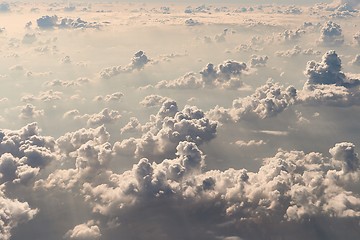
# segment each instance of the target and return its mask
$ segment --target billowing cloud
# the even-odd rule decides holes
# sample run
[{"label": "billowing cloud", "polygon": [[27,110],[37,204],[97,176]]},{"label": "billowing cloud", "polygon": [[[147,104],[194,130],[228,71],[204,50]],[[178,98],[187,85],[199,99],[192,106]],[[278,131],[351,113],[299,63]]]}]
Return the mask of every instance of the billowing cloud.
[{"label": "billowing cloud", "polygon": [[[206,88],[215,88],[234,89],[238,89],[244,86],[244,83],[240,79],[241,75],[248,70],[246,63],[228,60],[223,63],[215,67],[214,64],[210,63],[203,69],[200,72],[200,77],[195,74],[194,72],[190,72],[179,78],[174,80],[168,81],[167,80],[161,81],[154,87],[159,88],[189,89]],[[266,61],[264,56],[264,59],[256,59],[259,60]]]},{"label": "billowing cloud", "polygon": [[144,68],[144,67],[150,60],[145,54],[143,51],[138,51],[131,60],[131,63],[124,67],[120,66],[115,66],[103,69],[100,73],[100,77],[104,79],[108,79],[113,77],[121,73],[125,73],[134,71],[135,70],[140,70]]},{"label": "billowing cloud", "polygon": [[74,227],[74,229],[70,230],[66,233],[64,237],[65,239],[78,240],[96,240],[100,239],[101,235],[101,233],[99,227],[95,224],[90,221],[84,224],[81,224]]},{"label": "billowing cloud", "polygon": [[42,16],[41,18],[37,19],[37,24],[40,29],[52,29],[56,27],[57,28],[77,28],[81,29],[88,28],[98,28],[102,25],[96,22],[89,22],[85,21],[80,18],[74,19],[76,20],[69,18],[60,18],[56,15],[51,16],[45,15],[47,16]]},{"label": "billowing cloud", "polygon": [[331,21],[326,21],[328,22],[325,22],[321,30],[321,34],[319,39],[319,43],[322,44],[326,46],[336,46],[340,45],[344,43],[344,37],[342,33],[342,29],[340,25],[336,23]]}]

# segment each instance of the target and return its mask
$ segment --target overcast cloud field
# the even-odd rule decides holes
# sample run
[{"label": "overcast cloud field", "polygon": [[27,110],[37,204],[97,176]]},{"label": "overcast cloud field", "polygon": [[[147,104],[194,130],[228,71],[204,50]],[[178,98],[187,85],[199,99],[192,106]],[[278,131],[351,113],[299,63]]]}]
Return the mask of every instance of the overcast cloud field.
[{"label": "overcast cloud field", "polygon": [[0,2],[0,239],[5,240],[244,240],[354,240],[360,238],[360,78],[360,0],[325,1],[151,1],[121,2],[101,1],[19,1]]}]

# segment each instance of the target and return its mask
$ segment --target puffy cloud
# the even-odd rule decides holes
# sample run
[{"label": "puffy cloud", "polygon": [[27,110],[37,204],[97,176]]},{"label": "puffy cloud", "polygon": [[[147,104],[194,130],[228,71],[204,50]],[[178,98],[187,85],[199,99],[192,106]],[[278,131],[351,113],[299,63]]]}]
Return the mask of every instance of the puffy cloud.
[{"label": "puffy cloud", "polygon": [[155,95],[153,94],[145,97],[140,103],[142,106],[147,107],[157,107],[162,105],[165,101],[169,100],[169,98],[168,97],[164,97],[159,95]]},{"label": "puffy cloud", "polygon": [[39,129],[36,123],[31,123],[17,131],[4,130],[0,131],[0,184],[9,182],[26,184],[36,176],[41,169],[45,168],[48,164],[56,159],[55,148],[55,142],[53,138],[49,137],[44,137],[39,135]]},{"label": "puffy cloud", "polygon": [[331,21],[326,21],[328,22],[325,22],[321,30],[321,34],[319,40],[320,43],[323,44],[327,46],[336,46],[340,45],[344,43],[344,37],[342,33],[342,30],[340,25],[336,23]]},{"label": "puffy cloud", "polygon": [[268,59],[268,56],[262,56],[252,55],[250,61],[250,67],[254,68],[261,67],[265,67],[267,63]]},{"label": "puffy cloud", "polygon": [[45,15],[47,16],[42,16],[41,18],[37,19],[37,24],[39,28],[44,29],[51,29],[56,26],[58,19],[59,18],[56,15],[52,16]]},{"label": "puffy cloud", "polygon": [[121,134],[123,134],[127,132],[136,131],[140,131],[141,129],[141,125],[138,119],[134,117],[130,118],[130,120],[124,127],[120,129]]},{"label": "puffy cloud", "polygon": [[135,70],[139,70],[143,69],[146,64],[150,62],[150,60],[145,54],[143,51],[138,51],[131,60],[131,63],[124,67],[120,66],[115,66],[103,69],[100,73],[100,77],[104,79],[108,79],[122,73],[131,72]]},{"label": "puffy cloud", "polygon": [[356,45],[360,46],[360,32],[359,32],[355,34],[354,33],[353,39]]},{"label": "puffy cloud", "polygon": [[292,85],[286,88],[278,83],[274,83],[272,80],[268,80],[266,84],[256,89],[252,95],[234,100],[232,104],[232,107],[228,109],[217,107],[209,111],[207,114],[211,119],[217,119],[223,121],[229,120],[238,121],[245,117],[249,117],[252,115],[257,116],[261,118],[266,118],[275,116],[283,111],[290,106],[297,102],[297,91]]},{"label": "puffy cloud", "polygon": [[[200,73],[201,78],[197,77],[197,76],[194,72],[190,72],[179,78],[174,80],[168,81],[165,80],[160,82],[154,87],[159,88],[191,89],[204,88],[213,88],[215,87],[229,89],[237,89],[243,87],[243,83],[240,79],[241,75],[248,70],[246,63],[228,60],[223,63],[216,66],[210,62]],[[265,61],[265,57],[264,59],[259,59],[259,61]]]},{"label": "puffy cloud", "polygon": [[49,91],[44,91],[39,93],[37,96],[31,95],[26,95],[21,98],[21,101],[26,102],[34,101],[36,100],[44,102],[49,102],[59,100],[63,99],[62,98],[63,93],[58,91],[48,90]]},{"label": "puffy cloud", "polygon": [[64,237],[65,239],[74,240],[99,240],[101,237],[101,233],[99,228],[96,224],[91,221],[89,221],[89,222],[75,226],[74,229],[70,230],[66,233]]},{"label": "puffy cloud", "polygon": [[195,26],[200,25],[202,24],[198,21],[191,18],[190,18],[186,20],[185,21],[185,25],[190,26]]},{"label": "puffy cloud", "polygon": [[292,42],[300,39],[301,36],[305,34],[305,31],[301,29],[297,29],[295,30],[286,30],[283,32],[279,34],[278,39],[281,41],[287,41]]},{"label": "puffy cloud", "polygon": [[31,104],[27,104],[24,106],[20,107],[20,113],[19,117],[22,119],[33,119],[42,116],[44,116],[44,110],[37,110],[35,106]]},{"label": "puffy cloud", "polygon": [[131,142],[127,141],[125,146],[121,141],[114,144],[114,150],[120,154],[123,151],[128,152],[124,147],[135,149],[135,155],[149,157],[158,156],[165,156],[173,154],[176,147],[180,141],[191,141],[200,144],[209,141],[215,137],[217,125],[216,123],[207,119],[202,111],[196,107],[186,106],[180,112],[176,102],[172,100],[165,101],[157,114],[151,116],[150,121],[142,126],[143,132],[144,132],[141,138],[135,139]]},{"label": "puffy cloud", "polygon": [[110,124],[115,122],[119,119],[121,118],[121,114],[116,110],[112,110],[107,108],[104,108],[101,112],[93,114],[88,114],[80,115],[73,117],[76,119],[87,119],[87,125],[90,126],[97,126],[105,124]]},{"label": "puffy cloud", "polygon": [[285,51],[276,51],[275,54],[276,56],[283,57],[292,57],[300,55],[320,55],[321,53],[320,51],[312,49],[313,48],[306,49],[302,49],[300,46],[296,45],[293,48]]},{"label": "puffy cloud", "polygon": [[116,101],[120,101],[124,95],[124,94],[120,92],[117,92],[103,96],[100,95],[95,97],[93,100],[96,101],[103,101],[107,102]]},{"label": "puffy cloud", "polygon": [[155,87],[158,88],[162,88],[181,89],[192,89],[203,88],[204,86],[203,80],[202,82],[200,78],[198,78],[194,72],[190,72],[177,79],[169,81],[165,80],[159,82]]},{"label": "puffy cloud", "polygon": [[246,141],[239,140],[234,143],[234,144],[239,147],[241,148],[245,147],[249,147],[258,146],[265,145],[266,143],[265,141],[261,140],[257,141],[255,140],[251,140],[246,142]]},{"label": "puffy cloud", "polygon": [[308,76],[310,84],[330,84],[343,85],[346,79],[345,75],[341,70],[341,60],[338,56],[335,51],[327,51],[323,56],[321,62],[309,61],[306,66],[305,75]]},{"label": "puffy cloud", "polygon": [[342,164],[342,170],[345,172],[343,173],[358,171],[360,167],[360,161],[358,157],[358,155],[355,151],[355,146],[353,143],[343,142],[344,143],[339,143],[329,150],[330,153],[334,159],[340,161]]},{"label": "puffy cloud", "polygon": [[16,199],[10,199],[6,197],[2,191],[0,191],[0,234],[2,239],[7,240],[11,239],[11,233],[12,229],[18,226],[19,224],[24,223],[32,219],[37,213],[39,209],[32,209],[27,202],[21,202]]},{"label": "puffy cloud", "polygon": [[40,29],[52,29],[56,27],[59,28],[78,28],[82,29],[87,28],[98,28],[102,25],[96,22],[89,22],[85,21],[80,18],[74,19],[76,20],[69,18],[62,18],[60,21],[59,17],[55,15],[51,16],[45,15],[47,16],[42,16],[41,18],[37,19],[37,24]]}]

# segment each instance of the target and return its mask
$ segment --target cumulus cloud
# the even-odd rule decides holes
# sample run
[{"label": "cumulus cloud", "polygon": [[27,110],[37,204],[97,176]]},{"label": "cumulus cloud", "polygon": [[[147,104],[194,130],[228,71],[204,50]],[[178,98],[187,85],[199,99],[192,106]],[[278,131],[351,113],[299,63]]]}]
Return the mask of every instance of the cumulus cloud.
[{"label": "cumulus cloud", "polygon": [[200,25],[202,24],[198,21],[191,18],[190,18],[186,20],[185,21],[185,25],[190,26],[195,26]]},{"label": "cumulus cloud", "polygon": [[283,51],[279,51],[275,52],[275,55],[281,57],[292,57],[300,55],[320,55],[321,53],[320,51],[312,49],[313,48],[303,49],[297,45],[296,45],[291,49]]},{"label": "cumulus cloud", "polygon": [[[105,124],[110,124],[114,123],[119,119],[121,118],[121,114],[117,110],[113,110],[106,108],[105,108],[98,113],[92,114],[76,115],[75,114],[74,119],[83,119],[87,120],[87,125],[90,126],[97,126]],[[77,112],[71,112],[70,114],[66,114],[66,116],[64,115],[65,117],[70,116],[76,113]]]},{"label": "cumulus cloud", "polygon": [[44,116],[44,110],[37,110],[35,106],[31,104],[27,104],[24,106],[20,107],[20,113],[19,117],[22,119],[33,119],[42,116]]},{"label": "cumulus cloud", "polygon": [[265,55],[266,56],[262,56],[252,55],[250,61],[250,67],[255,68],[261,67],[265,67],[269,58]]},{"label": "cumulus cloud", "polygon": [[80,18],[74,19],[76,20],[69,18],[60,18],[56,15],[51,16],[45,15],[47,16],[41,16],[43,17],[37,19],[37,24],[40,29],[44,29],[63,28],[77,28],[81,29],[90,28],[98,28],[102,25],[96,22],[89,22],[85,21]]},{"label": "cumulus cloud", "polygon": [[27,202],[21,202],[16,199],[10,199],[6,197],[2,191],[0,191],[0,209],[1,207],[0,216],[0,232],[2,239],[7,240],[11,239],[11,233],[12,229],[18,226],[19,224],[24,223],[32,219],[37,213],[39,209],[32,209]]},{"label": "cumulus cloud", "polygon": [[[240,76],[248,70],[247,63],[228,60],[223,63],[216,66],[210,62],[203,70],[200,71],[200,78],[194,72],[190,72],[179,78],[174,80],[168,81],[167,80],[161,81],[154,87],[159,88],[191,89],[204,88],[215,88],[234,89],[238,89],[244,86],[244,83],[240,80]],[[260,59],[264,61],[266,59]]]},{"label": "cumulus cloud", "polygon": [[297,99],[297,90],[293,86],[285,87],[269,79],[266,84],[256,89],[252,95],[234,100],[231,108],[226,109],[218,106],[211,110],[206,114],[212,119],[216,119],[222,121],[227,121],[229,120],[238,121],[243,118],[247,118],[252,116],[256,116],[262,118],[266,118],[275,116],[280,113],[286,109],[290,106],[296,103]]},{"label": "cumulus cloud", "polygon": [[100,73],[100,77],[104,79],[108,79],[113,77],[119,74],[124,73],[131,72],[135,70],[139,70],[143,69],[146,64],[150,62],[150,60],[145,54],[143,51],[138,51],[131,60],[131,63],[124,67],[120,66],[115,66],[103,69]]},{"label": "cumulus cloud", "polygon": [[157,107],[162,105],[165,101],[169,100],[169,98],[158,95],[153,94],[145,97],[140,103],[142,106],[147,107]]},{"label": "cumulus cloud", "polygon": [[124,94],[120,92],[117,92],[103,96],[101,95],[96,96],[93,100],[96,101],[102,101],[109,102],[113,101],[117,102],[115,101],[120,101],[124,95]]},{"label": "cumulus cloud", "polygon": [[338,46],[343,44],[344,42],[344,37],[342,33],[342,29],[340,25],[336,23],[331,21],[326,21],[321,29],[321,34],[319,39],[319,43],[324,45],[327,46]]},{"label": "cumulus cloud", "polygon": [[95,224],[93,222],[89,221],[89,222],[75,226],[74,229],[70,230],[65,234],[64,238],[72,240],[72,239],[77,240],[96,240],[100,239],[101,235],[101,233],[99,227]]},{"label": "cumulus cloud", "polygon": [[136,156],[145,156],[149,157],[156,156],[165,156],[173,154],[178,143],[185,140],[194,142],[200,144],[212,140],[216,135],[216,130],[217,126],[216,122],[207,119],[202,111],[195,107],[185,106],[183,110],[179,111],[177,104],[174,100],[165,100],[157,114],[151,116],[150,121],[142,126],[143,134],[140,138],[134,139],[130,142],[127,140],[115,143],[114,148],[120,155],[122,151],[128,152],[128,149],[132,149],[129,151],[134,151]]}]

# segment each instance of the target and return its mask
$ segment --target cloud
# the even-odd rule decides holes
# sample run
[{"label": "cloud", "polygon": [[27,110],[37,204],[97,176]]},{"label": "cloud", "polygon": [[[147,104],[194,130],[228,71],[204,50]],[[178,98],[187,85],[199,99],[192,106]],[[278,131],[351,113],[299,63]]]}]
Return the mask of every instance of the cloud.
[{"label": "cloud", "polygon": [[331,21],[326,21],[321,29],[321,34],[319,39],[319,43],[324,45],[327,46],[338,46],[343,44],[344,42],[344,37],[342,33],[342,29],[340,25],[336,23]]},{"label": "cloud", "polygon": [[56,15],[51,16],[45,15],[47,16],[41,16],[43,17],[37,19],[37,24],[40,29],[51,29],[55,28],[64,29],[69,28],[78,29],[93,28],[97,29],[98,28],[102,25],[96,22],[89,22],[85,21],[80,18],[74,19],[76,20],[69,18],[60,18]]},{"label": "cloud", "polygon": [[45,15],[47,16],[42,16],[41,18],[37,19],[37,24],[39,28],[44,29],[51,29],[55,27],[57,23],[58,19],[59,18],[56,15],[52,16]]},{"label": "cloud", "polygon": [[[75,115],[73,119],[83,119],[87,120],[87,125],[90,126],[97,126],[105,124],[110,124],[114,123],[121,118],[121,114],[117,110],[113,110],[106,108],[105,108],[98,113],[93,114]],[[74,115],[77,112],[71,112],[63,116],[66,117]]]},{"label": "cloud", "polygon": [[186,20],[185,21],[185,25],[190,26],[195,26],[200,25],[202,24],[198,21],[191,18],[190,18]]},{"label": "cloud", "polygon": [[146,64],[150,62],[151,60],[147,57],[143,51],[138,51],[131,60],[131,63],[124,67],[120,66],[115,66],[103,69],[100,73],[100,77],[103,79],[109,79],[119,74],[124,73],[131,72],[135,70],[142,70]]},{"label": "cloud", "polygon": [[101,238],[101,233],[99,227],[91,221],[86,223],[75,226],[74,229],[70,230],[66,233],[64,237],[65,239],[84,240],[97,240]]},{"label": "cloud", "polygon": [[[157,114],[151,116],[150,121],[142,125],[143,135],[139,138],[133,139],[132,141],[126,140],[114,144],[114,150],[120,154],[123,150],[124,152],[135,151],[135,156],[144,156],[148,157],[159,156],[166,156],[174,154],[174,150],[179,142],[187,140],[199,144],[207,142],[215,138],[217,125],[216,122],[208,120],[202,111],[195,107],[185,106],[183,110],[179,111],[177,104],[174,100],[165,100]],[[131,150],[124,149],[124,147],[131,149]]]},{"label": "cloud", "polygon": [[239,141],[234,142],[235,145],[241,148],[246,147],[251,147],[255,146],[257,147],[263,145],[267,144],[266,143],[265,141],[261,140],[258,141],[254,140],[246,141],[248,142],[241,140],[237,140]]},{"label": "cloud", "polygon": [[167,97],[165,97],[158,95],[153,94],[145,97],[140,103],[142,106],[147,107],[156,107],[160,106],[166,101],[171,100]]},{"label": "cloud", "polygon": [[227,120],[238,121],[245,117],[245,118],[253,116],[256,116],[260,118],[266,118],[275,116],[283,111],[293,104],[297,101],[297,91],[292,85],[286,88],[278,83],[274,83],[272,80],[268,80],[266,84],[256,89],[252,95],[234,100],[231,108],[227,109],[219,107],[214,107],[216,108],[210,110],[207,114],[211,119],[215,119],[223,121],[229,121]]},{"label": "cloud", "polygon": [[250,67],[255,68],[261,67],[265,67],[269,58],[266,55],[262,56],[252,55],[250,61]]},{"label": "cloud", "polygon": [[306,49],[302,49],[300,46],[296,45],[291,49],[283,51],[276,51],[275,54],[276,56],[283,57],[293,57],[301,55],[320,55],[321,53],[320,51],[312,49],[313,48]]},{"label": "cloud", "polygon": [[0,3],[0,12],[3,13],[10,12],[10,7],[9,3],[5,2],[1,2],[3,3]]},{"label": "cloud", "polygon": [[358,32],[354,34],[353,39],[356,45],[360,46],[360,32]]},{"label": "cloud", "polygon": [[94,98],[93,100],[96,101],[103,101],[108,102],[115,101],[113,102],[120,101],[124,95],[124,94],[120,92],[117,92],[103,96],[99,95]]},{"label": "cloud", "polygon": [[355,59],[351,60],[350,64],[354,65],[355,66],[360,66],[360,54],[358,54],[353,58]]},{"label": "cloud", "polygon": [[25,106],[19,107],[20,109],[20,113],[19,117],[22,119],[32,119],[37,118],[43,116],[44,116],[44,110],[37,110],[35,106],[31,104],[26,104]]},{"label": "cloud", "polygon": [[7,240],[11,239],[11,233],[12,229],[18,226],[19,224],[24,223],[32,219],[37,213],[39,209],[34,209],[30,208],[28,202],[21,202],[16,199],[10,199],[5,196],[2,190],[0,192],[0,209],[1,207],[0,216],[0,232],[2,239]]},{"label": "cloud", "polygon": [[[168,81],[164,80],[155,85],[156,88],[188,89],[209,88],[239,89],[244,86],[243,82],[239,79],[241,75],[249,70],[245,62],[239,62],[231,60],[228,60],[223,63],[215,67],[213,63],[208,63],[206,67],[200,71],[200,77],[198,77],[196,73],[192,72],[187,73],[181,77],[177,79]],[[266,61],[264,56],[264,59],[256,59],[259,60]]]}]

